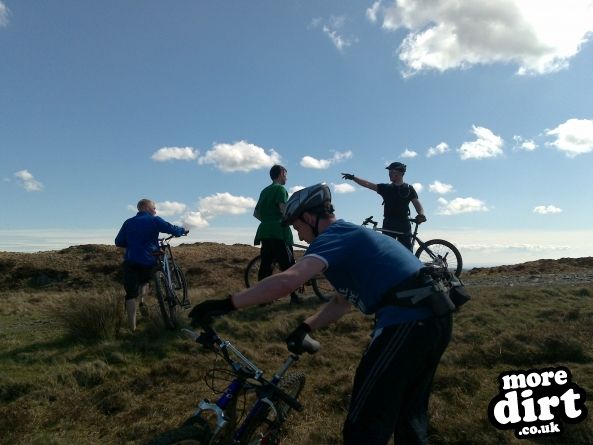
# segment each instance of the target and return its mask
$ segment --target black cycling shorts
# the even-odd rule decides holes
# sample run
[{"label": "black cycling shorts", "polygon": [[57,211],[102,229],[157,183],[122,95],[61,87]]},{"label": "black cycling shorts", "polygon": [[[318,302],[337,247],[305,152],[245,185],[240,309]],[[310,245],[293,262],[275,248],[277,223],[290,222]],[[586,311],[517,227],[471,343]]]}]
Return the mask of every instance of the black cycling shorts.
[{"label": "black cycling shorts", "polygon": [[127,262],[123,262],[123,274],[124,288],[126,292],[125,300],[137,298],[139,293],[139,287],[147,283],[152,279],[155,269],[153,266],[146,266]]}]

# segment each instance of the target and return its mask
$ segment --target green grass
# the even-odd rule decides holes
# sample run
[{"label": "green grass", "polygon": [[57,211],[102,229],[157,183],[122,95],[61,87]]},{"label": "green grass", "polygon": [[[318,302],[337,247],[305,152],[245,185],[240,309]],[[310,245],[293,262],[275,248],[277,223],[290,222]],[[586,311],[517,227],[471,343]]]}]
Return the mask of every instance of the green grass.
[{"label": "green grass", "polygon": [[[202,378],[213,365],[213,355],[200,350],[177,332],[166,331],[156,317],[140,318],[138,330],[133,334],[124,329],[122,290],[115,288],[101,292],[25,292],[4,293],[0,299],[0,444],[54,444],[143,443],[160,432],[177,425],[190,415],[201,398],[213,397]],[[591,396],[593,392],[593,286],[564,286],[558,287],[516,287],[512,289],[470,288],[473,299],[455,316],[454,335],[438,369],[430,405],[430,440],[432,444],[593,444],[593,425],[590,416],[578,425],[565,425],[565,435],[551,439],[517,440],[511,431],[500,431],[491,426],[487,417],[487,404],[498,392],[498,374],[503,371],[565,365],[572,371],[573,380]],[[338,323],[315,334],[323,349],[315,356],[303,356],[296,366],[307,375],[307,383],[301,398],[306,410],[291,417],[293,421],[284,443],[299,445],[332,445],[341,442],[341,428],[347,409],[353,374],[361,354],[367,343],[372,320],[353,311]],[[313,296],[297,308],[282,300],[266,307],[254,307],[231,315],[216,322],[220,332],[271,374],[287,355],[283,339],[302,319],[318,308],[318,301]],[[196,302],[203,296],[192,288],[191,296]]]}]

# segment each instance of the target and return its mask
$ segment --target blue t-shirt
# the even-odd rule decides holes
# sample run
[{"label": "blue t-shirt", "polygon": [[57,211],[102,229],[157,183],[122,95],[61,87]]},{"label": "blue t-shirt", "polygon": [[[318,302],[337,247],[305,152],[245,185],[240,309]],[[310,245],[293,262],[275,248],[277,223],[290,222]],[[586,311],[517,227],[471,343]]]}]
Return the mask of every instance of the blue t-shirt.
[{"label": "blue t-shirt", "polygon": [[338,220],[332,224],[311,243],[305,254],[320,259],[326,266],[324,274],[337,291],[361,311],[366,314],[376,314],[377,328],[412,320],[424,319],[433,315],[429,308],[409,308],[391,305],[381,307],[381,301],[387,291],[414,275],[424,264],[398,241],[379,232],[341,220]]},{"label": "blue t-shirt", "polygon": [[170,224],[158,216],[154,216],[147,212],[138,212],[137,215],[125,221],[115,239],[115,246],[126,248],[124,261],[149,267],[156,264],[156,258],[152,253],[158,251],[158,239],[159,233],[166,233],[177,236],[182,236],[185,232],[184,228]]}]

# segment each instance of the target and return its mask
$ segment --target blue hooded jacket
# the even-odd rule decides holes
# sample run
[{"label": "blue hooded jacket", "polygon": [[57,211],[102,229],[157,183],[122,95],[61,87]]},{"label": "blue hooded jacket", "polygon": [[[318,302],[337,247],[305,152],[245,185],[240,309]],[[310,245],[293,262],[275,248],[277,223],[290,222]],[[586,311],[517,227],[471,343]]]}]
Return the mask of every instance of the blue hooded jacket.
[{"label": "blue hooded jacket", "polygon": [[156,259],[152,252],[158,251],[158,239],[159,233],[165,233],[177,236],[181,236],[186,233],[184,228],[170,224],[158,216],[154,216],[147,212],[138,212],[137,215],[125,221],[115,239],[115,245],[126,249],[124,261],[149,267],[156,264]]}]

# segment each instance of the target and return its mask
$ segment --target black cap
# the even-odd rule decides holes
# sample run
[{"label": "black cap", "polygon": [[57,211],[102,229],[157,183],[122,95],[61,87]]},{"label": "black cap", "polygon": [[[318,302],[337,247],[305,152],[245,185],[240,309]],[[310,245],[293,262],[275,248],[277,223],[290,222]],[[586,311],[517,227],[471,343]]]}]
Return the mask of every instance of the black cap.
[{"label": "black cap", "polygon": [[391,170],[400,170],[398,171],[406,172],[406,165],[400,162],[393,162],[388,166],[387,165],[386,169]]}]

